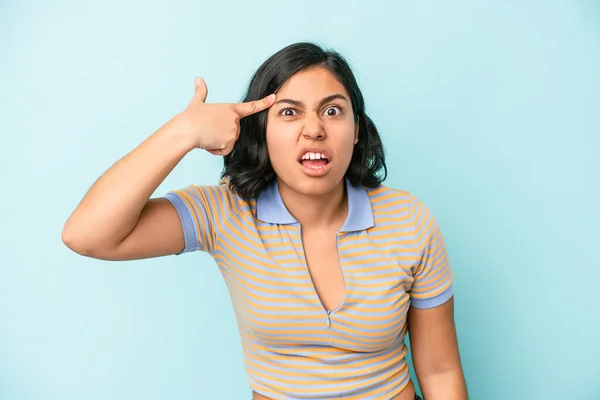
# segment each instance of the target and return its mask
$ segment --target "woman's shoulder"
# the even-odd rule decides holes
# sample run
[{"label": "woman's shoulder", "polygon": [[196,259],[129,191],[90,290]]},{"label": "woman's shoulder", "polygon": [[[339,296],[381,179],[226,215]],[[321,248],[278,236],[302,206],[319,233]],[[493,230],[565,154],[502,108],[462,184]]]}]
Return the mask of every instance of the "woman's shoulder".
[{"label": "woman's shoulder", "polygon": [[192,183],[182,188],[169,192],[169,195],[175,195],[191,203],[201,204],[206,208],[212,210],[219,210],[227,214],[236,213],[247,204],[235,191],[231,186],[228,178],[222,178],[214,183]]},{"label": "woman's shoulder", "polygon": [[407,190],[386,185],[381,184],[376,187],[370,188],[366,188],[368,194],[370,198],[372,203],[385,202],[395,202],[393,201],[403,202],[410,201],[413,196],[412,193]]},{"label": "woman's shoulder", "polygon": [[413,192],[407,189],[399,188],[381,184],[376,187],[366,189],[370,199],[372,206],[374,210],[382,210],[388,213],[396,213],[413,215],[421,210],[428,210],[422,199]]}]

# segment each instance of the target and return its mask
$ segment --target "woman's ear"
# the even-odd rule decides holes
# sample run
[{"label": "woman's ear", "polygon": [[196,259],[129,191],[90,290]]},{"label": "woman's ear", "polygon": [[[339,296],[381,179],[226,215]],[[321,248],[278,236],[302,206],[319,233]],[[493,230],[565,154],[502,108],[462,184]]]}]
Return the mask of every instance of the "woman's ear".
[{"label": "woman's ear", "polygon": [[354,144],[356,144],[358,143],[359,127],[359,118],[357,115],[355,126],[355,135]]}]

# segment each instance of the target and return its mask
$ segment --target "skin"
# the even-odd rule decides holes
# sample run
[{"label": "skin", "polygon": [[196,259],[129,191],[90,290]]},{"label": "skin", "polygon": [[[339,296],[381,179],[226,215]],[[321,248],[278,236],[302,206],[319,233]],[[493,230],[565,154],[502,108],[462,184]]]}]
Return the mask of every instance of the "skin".
[{"label": "skin", "polygon": [[[275,104],[269,109],[266,135],[271,164],[276,172],[281,194],[286,206],[302,225],[314,227],[327,227],[338,224],[345,219],[345,207],[343,178],[352,157],[353,147],[358,142],[358,125],[355,124],[349,95],[343,86],[324,68],[315,68],[297,74],[290,78],[277,94],[278,98]],[[298,161],[299,152],[306,147],[323,147],[331,154],[331,167],[325,176],[317,177],[307,176],[300,167]],[[340,96],[323,103],[323,99]]]},{"label": "skin", "polygon": [[460,359],[454,320],[454,297],[440,306],[429,309],[422,309],[410,308],[408,314],[408,329],[414,367],[424,398],[428,400],[433,399],[454,399],[459,400],[468,399],[467,389]]},{"label": "skin", "polygon": [[[196,79],[196,91],[187,108],[173,118],[137,147],[114,164],[94,183],[66,222],[62,234],[63,242],[73,251],[84,256],[107,260],[131,260],[176,254],[184,248],[184,237],[178,214],[170,202],[160,198],[152,199],[151,195],[186,154],[198,148],[217,155],[229,154],[238,136],[240,119],[268,108],[267,143],[272,164],[277,174],[281,195],[288,209],[301,224],[307,262],[316,292],[325,309],[334,309],[342,300],[346,290],[338,258],[335,238],[347,216],[347,203],[344,192],[343,177],[348,166],[359,134],[345,88],[326,69],[316,68],[294,75],[275,96],[253,102],[234,104],[206,104],[208,90],[203,80]],[[410,338],[416,372],[426,399],[465,400],[467,395],[459,357],[453,317],[453,299],[442,306],[427,310],[410,309],[408,319]],[[297,161],[300,150],[306,146],[324,147],[331,155],[331,167],[326,175],[316,178],[305,175]],[[411,383],[392,400],[413,400],[415,392]],[[263,400],[267,398],[253,392],[253,399]]]}]

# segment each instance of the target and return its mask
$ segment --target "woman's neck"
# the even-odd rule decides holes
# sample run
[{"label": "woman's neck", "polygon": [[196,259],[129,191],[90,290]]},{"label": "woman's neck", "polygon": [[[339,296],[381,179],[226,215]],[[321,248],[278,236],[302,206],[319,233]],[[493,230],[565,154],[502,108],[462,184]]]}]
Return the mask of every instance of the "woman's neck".
[{"label": "woman's neck", "polygon": [[296,192],[280,180],[278,180],[278,185],[281,197],[287,209],[298,222],[304,227],[335,227],[339,229],[343,226],[347,216],[348,210],[347,198],[344,179],[330,191],[321,195],[306,195]]}]

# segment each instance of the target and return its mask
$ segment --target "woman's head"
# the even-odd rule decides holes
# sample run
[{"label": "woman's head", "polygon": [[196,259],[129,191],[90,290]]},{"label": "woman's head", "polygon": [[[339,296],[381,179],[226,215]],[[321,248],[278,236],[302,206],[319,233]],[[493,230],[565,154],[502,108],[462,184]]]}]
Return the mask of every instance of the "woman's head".
[{"label": "woman's head", "polygon": [[364,99],[350,68],[342,56],[332,51],[325,51],[318,46],[310,43],[297,43],[284,48],[265,61],[253,75],[243,102],[260,99],[272,93],[277,93],[276,103],[269,109],[240,120],[240,136],[231,153],[225,156],[223,176],[228,178],[232,187],[242,197],[248,199],[257,197],[260,192],[277,177],[293,190],[305,194],[323,194],[335,187],[344,178],[348,178],[351,184],[375,187],[385,179],[387,173],[383,148],[377,129],[365,112]]}]

